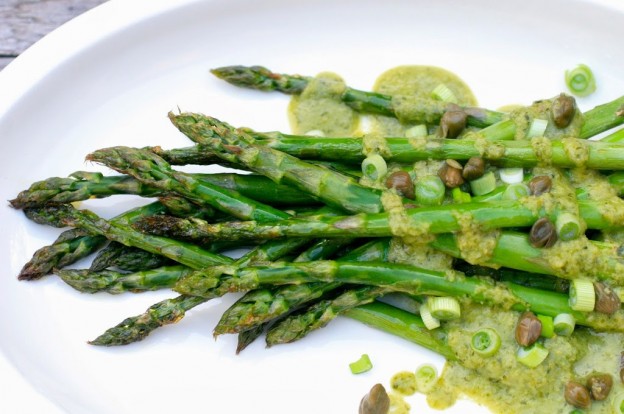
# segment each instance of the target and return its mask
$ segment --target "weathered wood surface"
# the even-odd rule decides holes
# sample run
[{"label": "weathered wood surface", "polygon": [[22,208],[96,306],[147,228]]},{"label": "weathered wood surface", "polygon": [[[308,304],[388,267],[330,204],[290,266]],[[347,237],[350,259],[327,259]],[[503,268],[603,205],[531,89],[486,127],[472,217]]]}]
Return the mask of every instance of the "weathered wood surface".
[{"label": "weathered wood surface", "polygon": [[67,21],[102,3],[107,0],[0,0],[0,70],[6,66],[23,51],[42,37]]}]

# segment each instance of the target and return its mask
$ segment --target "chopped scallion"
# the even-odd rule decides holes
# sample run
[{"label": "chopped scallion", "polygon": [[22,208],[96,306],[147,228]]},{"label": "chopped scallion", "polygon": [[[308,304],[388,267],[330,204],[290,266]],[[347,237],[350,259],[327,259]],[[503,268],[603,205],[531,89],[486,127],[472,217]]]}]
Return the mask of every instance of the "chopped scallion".
[{"label": "chopped scallion", "polygon": [[417,390],[423,393],[428,393],[434,386],[437,380],[437,372],[436,368],[432,365],[428,364],[424,364],[417,368],[415,373],[416,379]]},{"label": "chopped scallion", "polygon": [[379,180],[385,176],[387,172],[387,166],[386,162],[382,156],[378,154],[370,155],[364,159],[361,166],[362,168],[362,173],[367,177],[375,181]]},{"label": "chopped scallion", "polygon": [[514,184],[521,183],[524,178],[524,172],[523,168],[500,168],[499,171],[499,175],[502,182],[509,184]]},{"label": "chopped scallion", "polygon": [[580,222],[578,217],[568,212],[565,212],[558,215],[556,220],[555,225],[559,239],[565,241],[577,239],[581,233],[581,227]]},{"label": "chopped scallion", "polygon": [[596,84],[594,75],[590,68],[584,64],[580,64],[573,69],[565,71],[565,82],[570,91],[575,95],[583,97],[593,93],[596,89]]},{"label": "chopped scallion", "polygon": [[472,193],[476,196],[484,195],[489,193],[496,188],[496,178],[494,172],[490,171],[479,178],[471,181],[470,182]]},{"label": "chopped scallion", "polygon": [[363,373],[369,371],[373,367],[370,359],[367,354],[362,354],[358,360],[353,362],[349,364],[350,369],[353,374],[358,374]]},{"label": "chopped scallion", "polygon": [[497,331],[491,328],[483,328],[474,333],[471,340],[471,347],[473,351],[480,355],[485,357],[489,357],[495,355],[498,351],[501,345],[501,339]]},{"label": "chopped scallion", "polygon": [[547,128],[548,124],[548,120],[538,119],[537,118],[532,120],[526,137],[530,139],[530,138],[539,137],[543,136]]},{"label": "chopped scallion", "polygon": [[557,315],[554,319],[553,324],[554,322],[554,331],[557,335],[562,336],[570,336],[575,328],[575,319],[572,314],[563,313]]},{"label": "chopped scallion", "polygon": [[434,317],[432,315],[427,304],[428,303],[423,303],[420,308],[420,315],[423,322],[425,326],[428,330],[432,330],[438,328],[440,325],[440,321]]},{"label": "chopped scallion", "polygon": [[459,318],[461,315],[461,309],[458,300],[452,297],[437,297],[433,296],[428,298],[427,304],[430,312],[433,317],[440,320],[450,320]]},{"label": "chopped scallion", "polygon": [[545,360],[549,353],[549,352],[541,343],[537,342],[532,345],[528,347],[520,347],[517,352],[516,357],[517,361],[530,368],[534,368],[541,364]]},{"label": "chopped scallion", "polygon": [[569,294],[569,304],[572,309],[578,311],[589,312],[594,310],[595,302],[595,289],[593,284],[590,280],[580,279],[574,279],[570,285]]},{"label": "chopped scallion", "polygon": [[441,204],[445,196],[446,187],[442,181],[438,176],[431,175],[429,176],[425,176],[416,182],[414,188],[416,201],[420,204],[428,206],[439,205]]}]

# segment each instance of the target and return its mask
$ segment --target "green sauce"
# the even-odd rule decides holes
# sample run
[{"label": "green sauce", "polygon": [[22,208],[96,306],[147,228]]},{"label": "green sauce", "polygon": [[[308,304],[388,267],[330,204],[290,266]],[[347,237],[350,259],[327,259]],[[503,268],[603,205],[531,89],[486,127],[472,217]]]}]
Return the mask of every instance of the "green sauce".
[{"label": "green sauce", "polygon": [[[596,334],[584,329],[577,329],[571,338],[556,337],[544,340],[544,345],[550,352],[545,361],[535,369],[528,368],[517,362],[515,355],[517,346],[513,335],[519,312],[504,311],[474,304],[467,306],[462,303],[462,320],[447,323],[448,342],[460,358],[460,362],[448,362],[436,387],[427,396],[428,403],[435,408],[442,409],[451,406],[460,396],[465,395],[496,413],[555,413],[567,414],[574,408],[565,402],[563,389],[569,380],[581,380],[595,371],[610,373],[614,380],[614,386],[607,400],[593,402],[587,413],[610,413],[612,398],[624,389],[619,379],[619,356],[622,349],[623,334]],[[495,356],[487,358],[480,356],[470,349],[471,334],[483,327],[495,328],[499,332],[502,342],[500,350]]]},{"label": "green sauce", "polygon": [[404,136],[406,129],[422,122],[422,114],[428,112],[443,113],[447,106],[445,102],[433,100],[431,96],[432,91],[440,84],[446,85],[456,96],[459,105],[468,106],[477,106],[477,101],[469,87],[461,78],[449,71],[438,67],[419,65],[408,65],[396,67],[387,71],[378,77],[373,88],[375,92],[393,96],[392,103],[398,119],[381,116],[372,117],[373,131],[385,136]]},{"label": "green sauce", "polygon": [[[508,309],[516,302],[509,297],[507,309],[494,308],[462,300],[462,318],[444,323],[448,342],[460,360],[448,363],[434,387],[426,393],[428,402],[433,408],[443,409],[453,405],[457,399],[465,395],[496,413],[568,413],[574,409],[564,399],[564,385],[571,380],[584,381],[584,377],[595,371],[610,373],[614,380],[613,390],[605,401],[594,401],[588,413],[610,413],[613,398],[624,391],[619,375],[619,357],[624,348],[624,334],[595,332],[579,327],[571,337],[543,338],[545,348],[550,351],[546,360],[535,368],[529,368],[516,361],[517,346],[514,333],[519,313]],[[435,123],[423,118],[423,112],[443,113],[448,103],[431,99],[431,91],[443,82],[457,97],[459,106],[476,106],[476,100],[467,85],[457,76],[446,70],[429,66],[401,66],[386,71],[376,81],[373,91],[392,96],[392,106],[398,118],[357,114],[340,100],[346,86],[338,75],[327,73],[321,74],[312,81],[301,96],[292,98],[289,114],[293,131],[299,134],[320,130],[326,136],[364,135],[357,131],[360,116],[370,117],[372,128],[364,137],[366,153],[384,153],[385,147],[384,136],[404,136],[406,129],[423,122],[429,122],[429,133],[435,132]],[[573,187],[582,186],[589,189],[590,197],[604,202],[603,213],[608,218],[611,210],[622,211],[612,206],[623,203],[602,176],[582,168],[586,154],[585,148],[571,141],[565,150],[574,156],[579,168],[570,172],[570,177],[564,177],[557,171],[547,168],[551,159],[550,139],[576,135],[583,123],[579,112],[568,128],[556,130],[550,121],[544,137],[532,138],[531,143],[541,162],[534,173],[547,173],[555,179],[553,194],[533,200],[534,207],[552,211],[560,209],[579,215]],[[430,249],[427,244],[431,237],[426,227],[406,226],[405,208],[400,198],[388,190],[382,198],[385,209],[391,213],[391,224],[394,237],[389,261],[413,264],[448,271],[448,278],[457,277],[451,269],[452,258]],[[560,263],[562,273],[573,274],[614,266],[624,267],[622,263],[602,263],[600,251],[591,249],[586,237],[551,247],[545,257],[553,267]],[[474,263],[487,262],[496,243],[497,232],[486,234],[467,217],[461,217],[462,229],[458,236],[461,250]],[[391,413],[409,413],[410,408],[404,398],[416,392],[417,388],[413,372],[399,372],[391,380]],[[550,119],[551,100],[543,100],[528,107],[510,110],[510,115],[517,127],[517,139],[524,139],[533,118]],[[502,345],[494,356],[484,357],[471,350],[472,334],[482,328],[493,328],[500,334]],[[436,173],[441,161],[423,161],[415,164],[412,172],[418,177]],[[495,144],[483,142],[483,152],[494,153],[497,149]],[[424,139],[414,139],[413,145],[418,148],[427,144]],[[510,294],[505,288],[495,294],[501,300]],[[603,315],[595,317],[613,318]]]},{"label": "green sauce", "polygon": [[321,73],[310,81],[308,85],[301,94],[292,98],[288,109],[289,119],[292,131],[296,134],[307,134],[312,131],[316,132],[320,131],[325,136],[352,136],[357,130],[359,123],[359,115],[352,109],[341,101],[340,97],[344,92],[346,84],[338,75],[331,73]]}]

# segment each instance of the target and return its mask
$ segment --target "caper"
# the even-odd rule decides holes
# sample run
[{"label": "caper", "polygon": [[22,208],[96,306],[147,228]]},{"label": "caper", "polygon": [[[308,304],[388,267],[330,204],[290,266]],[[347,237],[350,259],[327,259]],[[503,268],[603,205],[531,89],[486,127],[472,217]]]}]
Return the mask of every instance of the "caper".
[{"label": "caper", "polygon": [[539,196],[550,191],[552,187],[552,179],[547,176],[536,176],[529,181],[528,186],[530,191],[530,195]]},{"label": "caper", "polygon": [[388,394],[383,386],[379,383],[374,385],[368,393],[361,400],[359,408],[359,414],[385,414],[389,413],[390,401]]},{"label": "caper", "polygon": [[485,169],[485,163],[482,157],[471,157],[464,166],[462,172],[463,178],[469,181],[479,178],[484,175]]},{"label": "caper", "polygon": [[462,176],[462,167],[457,161],[453,160],[447,160],[439,170],[438,173],[439,178],[443,181],[444,185],[449,188],[454,188],[459,186],[463,184],[464,180]]},{"label": "caper", "polygon": [[414,184],[408,172],[402,171],[396,171],[391,174],[386,180],[386,188],[394,188],[399,193],[405,197],[410,199],[414,199],[415,195]]},{"label": "caper", "polygon": [[591,399],[589,390],[586,387],[579,383],[574,381],[569,381],[566,385],[564,395],[566,401],[570,404],[576,407],[581,408],[589,408],[591,405]]},{"label": "caper", "polygon": [[466,126],[467,115],[458,105],[451,105],[440,119],[440,127],[438,131],[438,135],[443,138],[457,138],[462,133]]},{"label": "caper", "polygon": [[589,389],[591,397],[595,400],[601,401],[607,398],[610,392],[613,385],[613,380],[610,374],[602,373],[595,373],[590,376],[587,380],[587,388]]},{"label": "caper", "polygon": [[538,248],[545,248],[552,247],[556,243],[557,239],[557,234],[555,226],[548,218],[544,217],[539,219],[535,222],[531,228],[529,235],[529,241],[532,246]]},{"label": "caper", "polygon": [[522,346],[529,346],[536,342],[540,336],[542,329],[542,323],[533,312],[525,311],[520,317],[516,326],[515,337],[518,344]]},{"label": "caper", "polygon": [[552,118],[554,123],[557,128],[564,128],[568,126],[571,122],[576,112],[576,103],[575,99],[571,96],[562,93],[552,101],[551,112]]},{"label": "caper", "polygon": [[612,314],[619,310],[621,305],[620,299],[617,293],[610,287],[601,282],[594,282],[595,296],[595,306],[594,310],[598,312],[608,314]]}]

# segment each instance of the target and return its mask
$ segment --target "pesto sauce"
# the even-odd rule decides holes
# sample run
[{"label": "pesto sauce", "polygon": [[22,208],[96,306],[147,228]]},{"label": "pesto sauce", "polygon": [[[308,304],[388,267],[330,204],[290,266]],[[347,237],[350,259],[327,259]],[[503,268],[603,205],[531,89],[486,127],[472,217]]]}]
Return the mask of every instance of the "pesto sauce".
[{"label": "pesto sauce", "polygon": [[[557,337],[542,339],[550,354],[540,366],[531,369],[517,362],[514,331],[520,313],[509,309],[515,301],[509,296],[505,309],[488,307],[462,299],[462,319],[445,322],[448,342],[460,359],[456,362],[448,362],[436,385],[426,393],[428,402],[433,408],[443,409],[452,406],[457,399],[466,396],[497,413],[532,413],[567,414],[574,408],[564,400],[564,386],[570,380],[582,381],[593,371],[610,373],[615,381],[608,400],[593,403],[588,413],[611,413],[611,399],[624,390],[619,378],[619,357],[624,348],[624,333],[595,333],[588,329],[578,327],[570,338]],[[364,139],[366,153],[384,153],[384,136],[404,136],[406,129],[418,123],[414,120],[422,110],[442,111],[447,103],[432,101],[410,109],[416,98],[429,97],[434,87],[443,82],[459,99],[459,105],[476,106],[476,100],[467,85],[455,75],[443,69],[427,66],[400,66],[381,74],[373,89],[377,92],[394,96],[393,103],[400,119],[370,115],[372,127]],[[554,195],[526,201],[531,206],[549,211],[561,208],[578,216],[578,206],[572,192],[576,186],[588,189],[590,198],[603,202],[605,218],[613,213],[622,202],[601,175],[579,168],[565,178],[559,171],[548,168],[551,157],[550,139],[578,135],[583,118],[578,111],[570,126],[562,130],[554,130],[551,121],[543,137],[532,138],[531,143],[541,163],[533,173],[549,175],[555,179]],[[329,136],[356,135],[359,116],[339,100],[346,86],[338,75],[324,73],[315,78],[301,96],[292,98],[289,113],[293,132],[301,134],[317,129]],[[448,279],[465,276],[452,271],[452,258],[427,247],[432,236],[426,227],[410,225],[401,197],[392,191],[385,191],[382,197],[383,208],[390,213],[390,223],[394,236],[388,260],[446,271]],[[621,267],[624,276],[624,263],[603,263],[601,252],[583,237],[575,241],[557,244],[545,255],[551,266],[560,266],[562,274],[577,275],[581,272],[599,272],[601,268]],[[497,237],[496,231],[484,238],[493,242],[483,249],[484,232],[474,225],[469,217],[460,217],[462,224],[461,250],[476,263],[487,261]],[[527,108],[516,108],[509,112],[517,128],[516,139],[525,139],[532,118],[550,119],[550,100],[538,102]],[[491,357],[483,357],[473,352],[470,346],[471,335],[480,328],[495,328],[503,340],[499,352]],[[389,380],[392,391],[390,413],[407,414],[411,409],[405,397],[414,392],[409,375],[404,372]],[[412,174],[417,177],[436,173],[442,161],[421,161],[414,164]],[[574,156],[581,168],[586,152],[571,141],[566,151]],[[418,148],[428,145],[425,139],[413,139],[413,145]],[[494,153],[498,148],[483,143],[483,152]],[[509,292],[502,288],[496,295],[505,299]],[[379,187],[379,183],[361,183]]]},{"label": "pesto sauce", "polygon": [[[577,328],[573,336],[568,338],[556,337],[543,339],[545,348],[550,352],[545,361],[535,368],[529,368],[517,362],[515,355],[518,347],[513,333],[520,313],[512,311],[505,311],[475,304],[468,305],[462,304],[462,320],[447,322],[448,342],[460,359],[458,362],[448,362],[436,386],[427,396],[428,403],[434,408],[443,409],[453,405],[458,398],[465,395],[496,413],[507,413],[530,414],[536,413],[567,414],[574,408],[564,400],[564,385],[571,380],[584,382],[584,378],[595,371],[613,375],[613,388],[606,401],[594,401],[588,413],[611,413],[611,399],[624,390],[619,378],[619,357],[622,350],[622,334],[597,334],[582,328]],[[495,328],[502,340],[501,348],[497,354],[491,357],[483,357],[473,352],[470,346],[471,335],[480,328]]]},{"label": "pesto sauce", "polygon": [[[404,136],[407,128],[424,122],[416,120],[420,115],[434,109],[438,112],[443,112],[447,105],[445,102],[431,100],[431,92],[440,84],[444,84],[455,94],[459,105],[476,106],[477,102],[471,90],[465,82],[452,72],[438,67],[421,65],[406,65],[393,68],[385,72],[378,77],[372,91],[392,96],[393,103],[398,119],[384,116],[371,116],[373,131],[385,136]],[[428,102],[422,102],[424,97]]]},{"label": "pesto sauce", "polygon": [[342,102],[340,98],[347,86],[340,76],[325,71],[312,79],[301,94],[293,97],[290,102],[288,112],[291,129],[296,134],[306,134],[312,131],[320,131],[322,135],[336,137],[343,136],[352,136],[357,130],[359,123],[359,114]]}]

